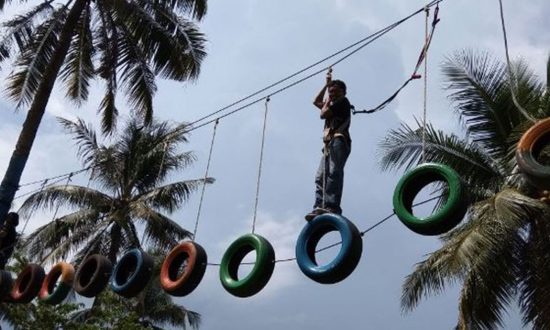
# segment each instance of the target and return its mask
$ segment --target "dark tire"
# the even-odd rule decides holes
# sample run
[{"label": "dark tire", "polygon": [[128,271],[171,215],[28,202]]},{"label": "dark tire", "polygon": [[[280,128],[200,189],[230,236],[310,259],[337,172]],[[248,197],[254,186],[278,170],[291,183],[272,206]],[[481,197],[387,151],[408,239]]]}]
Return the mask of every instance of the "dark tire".
[{"label": "dark tire", "polygon": [[[439,235],[444,233],[455,227],[463,218],[467,210],[466,192],[459,176],[453,169],[445,165],[432,163],[419,165],[419,166],[405,173],[397,185],[393,197],[393,204],[394,210],[397,216],[403,224],[416,233],[423,235]],[[426,186],[431,183],[437,181],[444,181],[448,184],[449,195],[445,204],[434,213],[426,218],[419,218],[413,215],[412,208],[414,199],[419,192]]]},{"label": "dark tire", "polygon": [[111,284],[111,289],[116,293],[126,298],[134,297],[143,290],[151,278],[154,264],[153,258],[142,250],[138,249],[132,249],[123,255],[116,265],[113,272]]},{"label": "dark tire", "polygon": [[14,281],[12,276],[10,272],[4,270],[0,270],[0,301],[2,301],[7,300],[5,299],[11,300],[10,294],[12,290],[14,285]]},{"label": "dark tire", "polygon": [[[231,244],[223,256],[220,268],[220,279],[223,286],[228,292],[237,297],[249,297],[259,292],[268,282],[274,270],[275,262],[275,254],[272,245],[264,238],[255,234],[247,234],[239,238]],[[243,279],[238,279],[238,269],[244,257],[254,249],[256,252],[256,261],[251,272]]]},{"label": "dark tire", "polygon": [[40,265],[34,264],[29,264],[20,272],[15,281],[15,283],[11,292],[11,300],[16,303],[28,303],[32,301],[38,294],[42,285],[45,275],[44,269]]},{"label": "dark tire", "polygon": [[[362,240],[360,232],[354,224],[343,216],[327,213],[316,217],[304,227],[298,238],[296,246],[296,258],[299,267],[304,274],[311,279],[317,282],[325,284],[331,284],[339,282],[345,279],[354,271],[360,260],[362,253]],[[320,266],[316,263],[315,252],[320,239],[326,234],[333,231],[338,231],[342,239],[342,243],[338,254],[330,263]]]},{"label": "dark tire", "polygon": [[516,161],[521,172],[524,173],[531,183],[538,188],[545,190],[550,189],[550,166],[541,164],[537,160],[537,158],[544,147],[550,143],[550,118],[548,118],[538,122],[525,132],[518,143],[516,151]]},{"label": "dark tire", "polygon": [[[42,284],[39,294],[39,299],[45,303],[55,305],[63,302],[72,288],[75,275],[74,267],[70,264],[65,262],[60,262],[55,265],[52,268],[46,276]],[[59,284],[56,286],[58,279],[60,280]]]},{"label": "dark tire", "polygon": [[[185,296],[192,292],[200,283],[204,275],[207,264],[207,255],[203,247],[194,242],[183,242],[172,249],[165,259],[161,267],[160,278],[161,286],[164,291],[174,296]],[[181,273],[179,270],[183,267],[186,262],[186,265]]]},{"label": "dark tire", "polygon": [[112,270],[112,263],[105,257],[98,254],[94,254],[85,259],[77,271],[75,277],[74,288],[77,293],[85,297],[94,297],[105,289],[109,281]]}]

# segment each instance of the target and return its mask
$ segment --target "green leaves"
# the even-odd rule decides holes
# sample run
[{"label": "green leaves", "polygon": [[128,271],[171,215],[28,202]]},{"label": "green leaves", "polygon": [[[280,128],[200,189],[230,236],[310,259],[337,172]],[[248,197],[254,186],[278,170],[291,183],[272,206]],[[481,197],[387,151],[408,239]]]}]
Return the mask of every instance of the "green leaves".
[{"label": "green leaves", "polygon": [[[424,128],[417,121],[418,129],[405,124],[389,133],[381,144],[383,169],[410,168],[421,162],[424,148],[425,161],[447,164],[457,171],[468,188],[470,197],[468,214],[462,225],[441,237],[443,246],[417,265],[413,273],[408,276],[403,284],[402,307],[407,311],[414,309],[422,298],[443,292],[449,283],[462,283],[457,329],[492,329],[503,324],[502,316],[508,306],[519,299],[525,322],[537,329],[548,329],[550,325],[550,312],[547,301],[550,294],[550,277],[546,275],[550,260],[548,256],[550,227],[548,223],[549,207],[538,200],[539,193],[523,179],[515,161],[515,151],[518,140],[532,124],[516,107],[512,99],[505,65],[492,59],[487,53],[462,51],[449,58],[442,67],[454,107],[464,125],[466,134],[464,138],[438,130],[428,123]],[[548,83],[542,84],[522,61],[513,64],[515,92],[520,104],[532,116],[544,117],[549,115]],[[425,144],[421,136],[425,129]]]},{"label": "green leaves", "polygon": [[[138,0],[134,1],[118,0],[77,1],[79,5],[75,7],[76,2],[69,2],[64,6],[53,9],[52,0],[47,0],[2,25],[4,38],[0,39],[0,62],[16,54],[16,68],[8,78],[7,95],[16,102],[18,107],[30,104],[40,85],[46,93],[44,97],[49,98],[54,79],[45,80],[44,73],[55,66],[54,62],[62,60],[62,67],[58,75],[66,90],[66,96],[78,105],[87,100],[91,80],[98,78],[104,81],[106,89],[98,111],[102,118],[102,133],[109,134],[115,128],[119,111],[116,105],[118,90],[123,91],[133,114],[139,117],[145,125],[151,124],[153,119],[153,98],[156,92],[156,78],[160,77],[180,81],[197,79],[201,64],[206,54],[205,47],[206,39],[194,22],[205,16],[207,8],[206,0],[172,0],[168,1]],[[70,40],[68,50],[52,59],[53,52],[60,47],[59,38],[63,29]],[[74,8],[78,18],[69,26],[66,19],[68,12]],[[1,1],[0,10],[5,5]],[[51,71],[53,77],[57,72]]]},{"label": "green leaves", "polygon": [[[179,143],[186,141],[184,126],[173,127],[165,123],[153,123],[146,127],[137,119],[130,121],[120,133],[114,137],[110,145],[100,144],[93,128],[80,120],[74,122],[64,119],[59,119],[64,128],[73,135],[79,147],[78,154],[85,166],[89,167],[93,186],[85,187],[73,185],[53,186],[31,195],[22,205],[20,212],[25,216],[40,208],[48,209],[69,208],[70,212],[39,228],[28,237],[25,246],[32,257],[42,262],[52,262],[73,254],[77,260],[91,253],[100,253],[114,260],[123,251],[133,247],[148,246],[167,251],[184,238],[190,237],[190,233],[162,212],[170,213],[178,209],[202,184],[213,183],[213,178],[186,180],[164,184],[165,179],[172,171],[190,166],[194,160],[192,153],[179,151]],[[137,224],[143,224],[143,241],[139,240]]]}]

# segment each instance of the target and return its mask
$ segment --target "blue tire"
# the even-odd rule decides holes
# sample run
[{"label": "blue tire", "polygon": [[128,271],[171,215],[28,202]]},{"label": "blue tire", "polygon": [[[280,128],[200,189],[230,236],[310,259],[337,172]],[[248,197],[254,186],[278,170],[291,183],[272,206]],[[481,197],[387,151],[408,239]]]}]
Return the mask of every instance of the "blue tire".
[{"label": "blue tire", "polygon": [[125,253],[118,262],[115,267],[112,275],[111,284],[111,289],[116,293],[124,297],[130,298],[135,296],[143,290],[151,278],[154,263],[152,257],[140,249],[132,249]]},{"label": "blue tire", "polygon": [[[311,279],[317,282],[325,284],[332,284],[342,281],[352,273],[356,267],[361,257],[362,251],[362,240],[360,232],[354,224],[343,216],[327,213],[316,217],[304,227],[298,238],[296,246],[296,257],[298,265],[302,272]],[[333,231],[338,231],[342,239],[342,243],[338,255],[329,263],[325,265],[318,265],[315,258],[315,252],[320,239],[326,234]]]}]

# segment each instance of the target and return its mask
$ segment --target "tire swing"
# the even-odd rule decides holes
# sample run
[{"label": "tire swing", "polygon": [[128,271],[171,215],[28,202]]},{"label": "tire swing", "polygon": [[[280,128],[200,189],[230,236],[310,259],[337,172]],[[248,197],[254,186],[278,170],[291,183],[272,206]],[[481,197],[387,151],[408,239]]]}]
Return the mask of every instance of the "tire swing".
[{"label": "tire swing", "polygon": [[165,259],[161,267],[160,276],[160,283],[164,291],[173,296],[184,296],[189,294],[196,288],[203,278],[207,264],[207,255],[203,247],[194,242],[182,242],[172,249]]},{"label": "tire swing", "polygon": [[115,266],[113,271],[111,285],[112,291],[124,297],[129,298],[134,297],[143,290],[151,278],[154,264],[153,258],[145,252],[137,248],[129,251],[124,254]]},{"label": "tire swing", "polygon": [[521,172],[524,173],[531,183],[537,187],[544,190],[550,188],[550,166],[539,163],[537,159],[544,148],[546,146],[550,143],[550,118],[548,118],[538,122],[525,132],[518,143],[516,151],[516,161]]},{"label": "tire swing", "polygon": [[[268,282],[273,272],[275,263],[275,254],[272,246],[264,237],[254,234],[246,234],[234,241],[224,253],[220,267],[220,279],[223,286],[228,292],[237,297],[249,297],[259,292]],[[245,256],[252,251],[256,251],[256,259],[252,271],[243,279],[238,279],[238,269]]]},{"label": "tire swing", "polygon": [[[43,281],[39,294],[39,300],[47,304],[56,305],[62,302],[67,296],[72,288],[75,275],[75,269],[71,264],[64,262],[59,262],[53,266]],[[57,283],[58,279],[60,283]]]},{"label": "tire swing", "polygon": [[[393,199],[393,205],[395,213],[402,223],[411,230],[422,235],[438,235],[446,232],[455,227],[463,218],[467,210],[465,190],[460,178],[454,170],[446,165],[433,163],[425,163],[405,173],[398,183],[394,192]],[[420,218],[413,215],[412,211],[413,201],[416,196],[426,185],[438,181],[445,181],[448,185],[449,195],[445,204],[433,214],[425,218]]]},{"label": "tire swing", "polygon": [[[331,284],[339,282],[348,277],[355,269],[361,257],[362,251],[362,240],[360,232],[354,224],[344,217],[339,215],[326,213],[316,217],[305,226],[299,235],[296,246],[296,259],[299,267],[304,274],[311,279],[319,283],[326,284]],[[341,234],[342,245],[338,255],[329,263],[325,265],[318,265],[315,258],[315,254],[318,243],[323,236],[332,231],[337,231]]]},{"label": "tire swing", "polygon": [[28,264],[19,274],[16,279],[13,287],[11,293],[11,301],[17,303],[29,303],[38,295],[43,281],[45,277],[45,273],[43,268],[39,265],[35,264]]},{"label": "tire swing", "polygon": [[112,263],[105,257],[98,254],[94,254],[85,259],[77,271],[75,277],[74,289],[79,294],[85,297],[94,297],[102,291],[107,286],[112,270]]},{"label": "tire swing", "polygon": [[4,270],[0,270],[0,301],[4,301],[5,299],[9,299],[11,291],[12,291],[13,287],[14,281],[10,272]]}]

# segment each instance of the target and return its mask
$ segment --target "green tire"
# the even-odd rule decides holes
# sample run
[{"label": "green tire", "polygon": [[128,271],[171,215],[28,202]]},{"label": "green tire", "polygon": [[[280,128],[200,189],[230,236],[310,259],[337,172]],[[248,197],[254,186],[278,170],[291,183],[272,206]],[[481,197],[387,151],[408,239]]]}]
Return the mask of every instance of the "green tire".
[{"label": "green tire", "polygon": [[[273,272],[275,263],[275,254],[272,245],[264,238],[255,234],[247,234],[242,236],[232,243],[226,251],[223,256],[220,267],[220,280],[224,288],[233,295],[239,297],[249,297],[259,292],[268,282]],[[252,270],[244,279],[238,279],[238,269],[244,257],[251,251],[256,251],[256,260]]]},{"label": "green tire", "polygon": [[[467,210],[466,196],[464,187],[457,173],[451,168],[445,165],[432,163],[427,163],[419,166],[405,173],[398,183],[394,192],[393,199],[393,206],[396,214],[400,221],[411,230],[422,235],[439,235],[444,233],[455,227],[463,218]],[[436,212],[427,217],[423,218],[416,217],[412,212],[413,201],[417,194],[426,186],[434,181],[444,181],[448,184],[449,195],[445,204],[440,207]]]}]

